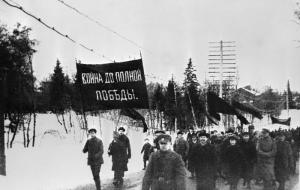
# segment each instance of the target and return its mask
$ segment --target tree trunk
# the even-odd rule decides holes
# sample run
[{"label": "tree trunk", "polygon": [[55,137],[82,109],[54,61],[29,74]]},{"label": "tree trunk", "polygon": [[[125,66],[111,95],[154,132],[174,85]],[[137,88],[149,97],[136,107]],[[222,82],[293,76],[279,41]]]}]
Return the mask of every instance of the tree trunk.
[{"label": "tree trunk", "polygon": [[72,120],[71,111],[70,109],[69,114],[69,120],[70,128],[73,128]]},{"label": "tree trunk", "polygon": [[10,136],[10,128],[7,133],[7,140],[6,144],[7,150],[9,148],[9,144]]},{"label": "tree trunk", "polygon": [[33,118],[34,116],[33,130],[32,144],[32,147],[36,146],[35,145],[36,130],[36,113],[34,113]]},{"label": "tree trunk", "polygon": [[23,143],[25,149],[26,147],[26,128],[24,122],[22,124],[23,140],[24,140]]},{"label": "tree trunk", "polygon": [[61,121],[59,119],[59,114],[55,114],[58,122],[59,122],[60,125],[63,125]]},{"label": "tree trunk", "polygon": [[64,114],[61,114],[62,118],[63,124],[66,134],[68,134],[68,132],[65,121]]},{"label": "tree trunk", "polygon": [[13,133],[12,139],[11,139],[10,143],[10,147],[11,149],[13,144],[17,131],[17,129],[18,125],[16,125],[14,130]]},{"label": "tree trunk", "polygon": [[31,113],[30,116],[28,117],[30,117],[28,122],[26,134],[27,138],[27,142],[26,147],[29,147],[30,141],[30,135],[29,135],[31,120]]}]

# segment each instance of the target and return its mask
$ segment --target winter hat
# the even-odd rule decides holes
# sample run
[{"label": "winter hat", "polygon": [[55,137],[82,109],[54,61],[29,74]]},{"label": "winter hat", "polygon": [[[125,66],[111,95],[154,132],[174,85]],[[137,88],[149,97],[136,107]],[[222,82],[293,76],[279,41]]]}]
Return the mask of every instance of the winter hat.
[{"label": "winter hat", "polygon": [[164,134],[160,135],[157,137],[157,142],[160,143],[164,143],[171,142],[171,140],[172,140],[170,135]]},{"label": "winter hat", "polygon": [[88,133],[95,132],[93,133],[97,133],[97,130],[94,128],[90,128],[88,131]]},{"label": "winter hat", "polygon": [[161,130],[157,130],[153,133],[155,134],[162,133],[160,134],[165,134],[165,131]]},{"label": "winter hat", "polygon": [[118,131],[121,131],[125,132],[125,128],[124,127],[120,127],[119,126]]},{"label": "winter hat", "polygon": [[205,130],[202,130],[198,132],[198,137],[205,136],[206,136],[208,139],[210,135],[208,133],[207,134]]}]

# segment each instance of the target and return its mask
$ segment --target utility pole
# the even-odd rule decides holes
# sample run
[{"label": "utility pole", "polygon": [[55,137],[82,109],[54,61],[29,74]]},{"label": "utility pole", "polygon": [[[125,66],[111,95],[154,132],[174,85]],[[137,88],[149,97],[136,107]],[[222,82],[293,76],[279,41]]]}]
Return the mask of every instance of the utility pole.
[{"label": "utility pole", "polygon": [[[219,97],[221,98],[225,97],[229,95],[229,90],[232,90],[236,88],[237,82],[237,72],[235,48],[235,41],[222,41],[222,40],[218,42],[209,42],[209,56],[208,61],[209,59],[208,68],[208,80],[212,82],[215,87],[219,86]],[[221,116],[220,114],[221,118],[220,120],[222,124],[223,123],[222,118],[222,113]],[[224,125],[225,131],[226,129],[226,125]],[[229,121],[229,118],[226,119]]]},{"label": "utility pole", "polygon": [[172,81],[174,93],[175,105],[175,113],[176,111],[175,117],[175,119],[174,130],[176,134],[177,128],[177,100],[175,87],[175,83],[173,77],[173,73],[172,76]]},{"label": "utility pole", "polygon": [[6,86],[6,80],[7,68],[3,67],[1,68],[0,69],[0,88],[2,91],[0,94],[0,175],[2,175],[6,176],[6,164],[5,147],[5,141],[4,116],[5,111]]}]

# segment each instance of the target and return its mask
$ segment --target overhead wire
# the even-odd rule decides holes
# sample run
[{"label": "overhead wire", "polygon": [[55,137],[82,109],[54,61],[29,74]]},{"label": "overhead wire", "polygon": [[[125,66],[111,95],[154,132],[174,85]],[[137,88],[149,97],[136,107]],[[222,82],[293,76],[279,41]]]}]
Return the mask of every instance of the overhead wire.
[{"label": "overhead wire", "polygon": [[65,6],[71,9],[80,15],[86,18],[97,25],[114,34],[122,39],[126,40],[127,41],[135,46],[148,52],[152,54],[153,53],[149,50],[145,48],[136,42],[130,39],[116,31],[107,26],[103,24],[97,20],[91,17],[85,13],[84,13],[73,6],[69,4],[62,0],[56,0]]},{"label": "overhead wire", "polygon": [[10,3],[6,0],[2,0],[3,2],[9,6],[20,10],[27,15],[28,15],[36,20],[47,28],[55,32],[61,36],[67,39],[73,43],[78,45],[87,50],[97,55],[110,61],[114,62],[115,61],[108,57],[103,54],[101,54],[95,51],[91,48],[90,48],[83,44],[76,41],[68,35],[63,33],[46,23],[47,22],[42,21],[42,19],[30,13],[26,10],[19,4],[11,0],[8,0],[13,3],[15,4],[12,4]]}]

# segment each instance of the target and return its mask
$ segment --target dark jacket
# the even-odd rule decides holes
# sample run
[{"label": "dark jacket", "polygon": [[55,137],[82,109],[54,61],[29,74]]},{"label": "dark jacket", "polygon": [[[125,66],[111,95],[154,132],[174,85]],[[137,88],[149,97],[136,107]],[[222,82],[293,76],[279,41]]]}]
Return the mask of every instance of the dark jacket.
[{"label": "dark jacket", "polygon": [[131,157],[131,148],[129,139],[126,135],[122,134],[124,135],[120,135],[118,138],[123,145],[126,150],[126,153],[129,160]]},{"label": "dark jacket", "polygon": [[141,153],[145,153],[143,155],[143,159],[146,160],[148,160],[151,152],[150,152],[152,147],[150,143],[145,143],[142,148]]},{"label": "dark jacket", "polygon": [[150,159],[144,176],[142,186],[142,190],[149,190],[151,186],[151,190],[157,190],[161,189],[168,190],[186,190],[186,173],[183,161],[180,155],[171,150],[165,151],[157,150],[159,151],[154,152],[150,155]]},{"label": "dark jacket", "polygon": [[88,165],[99,165],[103,164],[103,145],[102,140],[96,137],[92,137],[91,139],[88,139],[83,149],[83,153],[89,152],[88,153]]},{"label": "dark jacket", "polygon": [[275,156],[277,151],[277,147],[275,141],[269,136],[267,137],[259,138],[257,141],[256,150],[257,148],[257,157],[256,176],[259,178],[261,178],[265,180],[270,181],[275,179],[274,164]]},{"label": "dark jacket", "polygon": [[246,142],[247,141],[241,140],[240,144],[239,144],[243,153],[245,160],[245,170],[243,172],[244,177],[251,177],[253,175],[253,171],[254,165],[256,162],[257,158],[256,149],[256,145],[251,141],[250,140]]},{"label": "dark jacket", "polygon": [[182,137],[181,138],[177,138],[175,141],[174,145],[173,146],[173,150],[177,153],[181,155],[183,160],[185,161],[187,157],[189,149],[189,145],[187,141],[183,139],[185,138]]},{"label": "dark jacket", "polygon": [[288,141],[278,141],[276,142],[277,146],[277,152],[275,156],[275,175],[277,180],[287,180],[293,166],[293,157],[291,147]]},{"label": "dark jacket", "polygon": [[202,146],[201,144],[197,144],[192,153],[192,159],[195,164],[197,176],[198,175],[210,177],[214,176],[216,171],[216,156],[214,148],[212,145],[207,143],[206,145]]},{"label": "dark jacket", "polygon": [[197,163],[195,163],[196,158],[195,160],[195,158],[196,154],[195,154],[198,143],[198,142],[193,143],[192,141],[189,146],[188,161],[188,170],[192,172],[193,171],[195,170],[195,167]]},{"label": "dark jacket", "polygon": [[225,149],[223,157],[223,161],[225,166],[225,171],[226,175],[232,177],[237,178],[241,177],[242,172],[245,168],[245,158],[242,152],[240,147],[237,145],[230,145]]},{"label": "dark jacket", "polygon": [[114,140],[110,143],[108,151],[109,156],[112,156],[112,170],[115,171],[128,171],[127,162],[128,164],[128,157],[126,149],[122,142],[118,139],[117,139],[115,140]]}]

